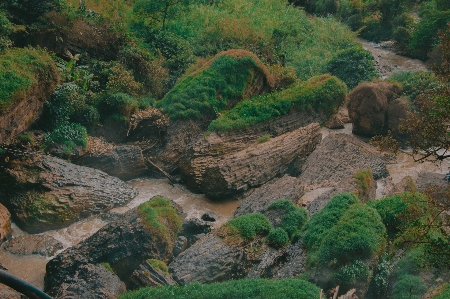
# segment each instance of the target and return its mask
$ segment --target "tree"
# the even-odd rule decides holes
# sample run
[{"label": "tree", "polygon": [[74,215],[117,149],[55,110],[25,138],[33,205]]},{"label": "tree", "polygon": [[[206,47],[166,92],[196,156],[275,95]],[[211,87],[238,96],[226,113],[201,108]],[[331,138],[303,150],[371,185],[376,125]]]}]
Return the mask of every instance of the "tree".
[{"label": "tree", "polygon": [[173,17],[178,14],[190,4],[191,0],[139,0],[136,4],[134,8],[134,13],[139,19],[144,18],[149,19],[156,24],[160,24],[162,30],[164,30],[166,23],[168,19]]}]

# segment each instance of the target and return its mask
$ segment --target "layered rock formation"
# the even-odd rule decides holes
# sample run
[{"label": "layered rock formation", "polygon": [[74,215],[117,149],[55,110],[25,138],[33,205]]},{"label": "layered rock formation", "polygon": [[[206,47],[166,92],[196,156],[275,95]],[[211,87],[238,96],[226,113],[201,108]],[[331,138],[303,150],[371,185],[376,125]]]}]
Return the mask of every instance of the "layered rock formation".
[{"label": "layered rock formation", "polygon": [[63,249],[62,244],[52,237],[47,235],[26,235],[17,237],[9,241],[5,247],[5,250],[15,254],[24,255],[36,254],[44,256],[49,257],[53,256],[57,251]]},{"label": "layered rock formation", "polygon": [[132,274],[129,280],[129,286],[133,289],[137,289],[145,287],[155,287],[169,285],[174,285],[176,284],[170,276],[159,269],[155,269],[148,261],[143,262]]},{"label": "layered rock formation", "polygon": [[23,229],[32,233],[36,233],[52,229],[62,228],[88,216],[98,214],[106,210],[126,204],[138,194],[137,190],[129,186],[117,178],[109,176],[101,171],[75,165],[53,157],[36,154],[23,156],[4,162],[4,167],[0,168],[0,186],[1,200],[9,209],[16,223]]},{"label": "layered rock formation", "polygon": [[286,173],[292,162],[297,159],[305,159],[314,149],[321,139],[320,128],[319,124],[315,123],[310,125],[282,135],[264,142],[251,145],[242,151],[221,157],[216,163],[208,163],[203,175],[202,184],[201,188],[208,197],[215,198],[219,198],[229,196],[263,184],[277,176]]}]

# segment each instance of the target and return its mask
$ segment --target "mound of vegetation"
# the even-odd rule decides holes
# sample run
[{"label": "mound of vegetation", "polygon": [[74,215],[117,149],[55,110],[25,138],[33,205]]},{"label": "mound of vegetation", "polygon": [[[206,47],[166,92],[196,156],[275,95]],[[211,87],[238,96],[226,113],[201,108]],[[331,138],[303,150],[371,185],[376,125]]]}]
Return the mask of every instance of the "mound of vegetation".
[{"label": "mound of vegetation", "polygon": [[170,201],[164,197],[156,196],[150,200],[139,205],[138,208],[138,214],[143,218],[146,228],[169,244],[169,248],[174,242],[176,237],[181,230],[182,220]]},{"label": "mound of vegetation", "polygon": [[48,54],[44,51],[30,48],[13,48],[0,55],[0,115],[15,102],[13,101],[18,98],[21,93],[25,93],[31,85],[47,78],[56,77],[52,75],[55,71],[56,67],[54,62]]},{"label": "mound of vegetation", "polygon": [[343,104],[347,91],[345,84],[335,77],[328,75],[322,75],[312,78],[305,82],[301,82],[294,87],[262,96],[256,96],[241,102],[232,109],[224,113],[210,124],[209,131],[221,131],[241,129],[279,116],[284,115],[293,110],[307,111],[312,110],[321,111],[329,115],[337,111],[338,107]]},{"label": "mound of vegetation", "polygon": [[273,229],[272,225],[266,217],[262,214],[247,214],[235,218],[229,221],[221,227],[221,235],[230,238],[241,238],[248,241],[253,239],[258,236],[265,236]]},{"label": "mound of vegetation", "polygon": [[259,92],[271,90],[271,76],[268,70],[259,60],[255,55],[249,52],[241,50],[231,50],[219,54],[200,69],[186,77],[169,92],[156,106],[160,108],[173,119],[180,118],[190,119],[191,118],[213,118],[226,107],[230,107],[245,97],[250,89],[254,92]]},{"label": "mound of vegetation", "polygon": [[139,290],[127,292],[119,297],[121,299],[133,299],[156,298],[163,299],[167,298],[188,299],[226,299],[224,298],[243,299],[261,298],[270,299],[286,298],[299,299],[312,299],[319,298],[320,291],[318,287],[306,281],[298,279],[268,280],[266,279],[246,279],[242,280],[236,280],[219,283],[207,284],[200,284],[196,283],[183,286],[169,286],[154,288],[144,288]]},{"label": "mound of vegetation", "polygon": [[[281,219],[280,227],[276,229],[276,233],[271,231],[269,235],[269,241],[274,242],[276,236],[280,240],[284,239],[283,234],[280,230],[283,230],[288,238],[283,245],[287,243],[287,241],[295,242],[300,236],[300,232],[303,227],[308,220],[308,216],[306,210],[300,207],[296,207],[292,201],[283,199],[279,199],[268,206],[267,210],[281,210],[285,212]],[[271,233],[273,237],[271,239]],[[278,244],[282,244],[279,241]]]}]

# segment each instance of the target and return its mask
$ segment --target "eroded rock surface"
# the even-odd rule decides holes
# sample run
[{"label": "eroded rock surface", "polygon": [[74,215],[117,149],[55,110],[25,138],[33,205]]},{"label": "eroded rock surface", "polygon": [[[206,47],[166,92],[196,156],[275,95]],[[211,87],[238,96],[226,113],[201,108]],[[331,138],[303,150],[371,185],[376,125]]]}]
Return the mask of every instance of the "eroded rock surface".
[{"label": "eroded rock surface", "polygon": [[36,254],[48,257],[52,256],[59,250],[64,249],[61,243],[52,237],[47,235],[26,235],[14,238],[8,242],[5,248],[8,251],[15,254],[24,255]]},{"label": "eroded rock surface", "polygon": [[0,204],[0,244],[7,240],[11,237],[11,215],[4,205]]},{"label": "eroded rock surface", "polygon": [[58,158],[36,154],[31,156],[25,156],[5,162],[0,170],[0,193],[2,203],[9,208],[15,222],[24,230],[31,233],[38,233],[43,231],[65,227],[88,216],[98,214],[106,210],[126,204],[137,195],[138,191],[117,178],[108,175],[101,171],[68,163]]},{"label": "eroded rock surface", "polygon": [[169,285],[175,285],[176,283],[170,276],[169,274],[162,271],[153,267],[149,262],[146,261],[140,265],[132,274],[129,280],[129,284],[130,288],[135,289],[146,287],[155,287]]}]

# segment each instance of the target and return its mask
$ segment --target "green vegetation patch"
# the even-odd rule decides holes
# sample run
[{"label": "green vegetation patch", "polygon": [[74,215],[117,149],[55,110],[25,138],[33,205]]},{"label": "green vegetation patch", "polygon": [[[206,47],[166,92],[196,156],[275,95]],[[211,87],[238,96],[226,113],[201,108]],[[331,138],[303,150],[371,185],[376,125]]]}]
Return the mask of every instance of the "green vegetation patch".
[{"label": "green vegetation patch", "polygon": [[223,227],[230,230],[227,234],[230,236],[235,236],[240,237],[246,240],[250,240],[254,239],[258,235],[267,235],[271,229],[273,229],[272,225],[268,219],[262,214],[246,214],[233,219],[227,222]]},{"label": "green vegetation patch", "polygon": [[286,245],[289,241],[289,237],[287,233],[283,228],[279,227],[270,231],[267,238],[269,244],[275,247],[281,247]]},{"label": "green vegetation patch", "polygon": [[236,105],[234,108],[223,114],[209,125],[209,131],[221,131],[241,129],[277,117],[284,115],[294,109],[302,111],[316,110],[325,112],[328,116],[337,111],[338,107],[343,104],[347,91],[346,86],[338,78],[328,75],[321,75],[301,83],[294,87],[281,91],[261,96],[256,96],[245,100]]},{"label": "green vegetation patch", "polygon": [[384,250],[386,230],[379,215],[376,210],[364,204],[357,203],[351,206],[333,227],[329,231],[323,240],[319,250],[319,259],[323,264],[327,264],[331,262],[340,265],[342,265],[357,259],[366,259],[372,257],[375,253],[380,253]]},{"label": "green vegetation patch", "polygon": [[184,286],[169,286],[153,288],[149,287],[134,291],[127,292],[119,297],[119,299],[141,299],[152,298],[167,299],[171,298],[184,299],[226,299],[230,298],[237,299],[250,299],[254,298],[275,299],[283,298],[288,299],[319,299],[320,289],[313,284],[303,280],[297,279],[269,280],[265,279],[244,279],[242,280],[234,280],[220,283],[206,284],[195,283]]},{"label": "green vegetation patch", "polygon": [[168,273],[168,267],[163,261],[155,259],[147,259],[147,263],[148,263],[156,270],[158,270],[162,271],[166,276]]},{"label": "green vegetation patch", "polygon": [[169,200],[160,196],[156,196],[150,200],[139,205],[138,210],[138,214],[143,218],[146,228],[161,238],[169,244],[169,246],[172,246],[174,241],[182,226],[182,220],[180,216]]},{"label": "green vegetation patch", "polygon": [[381,199],[367,202],[367,206],[368,205],[376,209],[382,220],[387,230],[388,235],[393,238],[399,231],[402,224],[402,220],[399,216],[406,212],[408,205],[408,203],[403,199],[403,195],[395,195],[393,196],[385,197]]},{"label": "green vegetation patch", "polygon": [[341,267],[334,273],[334,277],[339,284],[345,286],[354,285],[358,281],[363,280],[367,280],[370,274],[369,268],[362,260],[356,260],[349,265],[345,265]]},{"label": "green vegetation patch", "polygon": [[358,190],[357,191],[357,196],[363,201],[368,198],[370,190],[374,183],[373,182],[373,176],[372,171],[369,167],[369,169],[360,171],[361,172],[356,173],[354,177],[354,181],[357,186]]},{"label": "green vegetation patch", "polygon": [[86,128],[79,124],[75,123],[69,123],[71,124],[59,126],[51,132],[44,135],[44,147],[48,147],[56,144],[57,145],[59,144],[64,146],[64,152],[70,153],[74,149],[79,146],[86,150],[87,146],[87,137],[88,137]]},{"label": "green vegetation patch", "polygon": [[33,83],[37,83],[38,77],[41,74],[47,74],[54,71],[56,68],[53,61],[47,53],[43,51],[30,48],[15,48],[0,55],[0,115],[13,103],[15,99],[20,93],[24,93]]},{"label": "green vegetation patch", "polygon": [[445,299],[450,298],[450,283],[446,283],[443,287],[443,291],[439,294],[436,296],[432,298],[434,299]]},{"label": "green vegetation patch", "polygon": [[269,72],[262,64],[257,57],[249,52],[240,50],[231,50],[219,54],[201,69],[186,77],[169,92],[161,101],[157,103],[156,107],[160,108],[173,119],[180,118],[188,119],[195,118],[199,119],[203,117],[215,118],[217,113],[243,99],[245,91],[250,84],[254,84],[254,80],[256,71],[267,78],[271,78]]},{"label": "green vegetation patch", "polygon": [[323,239],[328,233],[329,230],[337,223],[344,213],[348,210],[350,206],[358,202],[357,198],[354,194],[348,193],[340,193],[342,194],[335,195],[324,208],[312,216],[310,221],[305,225],[306,232],[304,236],[303,241],[308,250],[313,250],[318,249]]},{"label": "green vegetation patch", "polygon": [[427,292],[427,288],[419,276],[411,275],[403,275],[394,285],[391,298],[394,299],[420,299]]},{"label": "green vegetation patch", "polygon": [[110,264],[105,262],[106,263],[100,263],[101,267],[102,266],[107,270],[112,273],[115,273],[113,269]]}]

